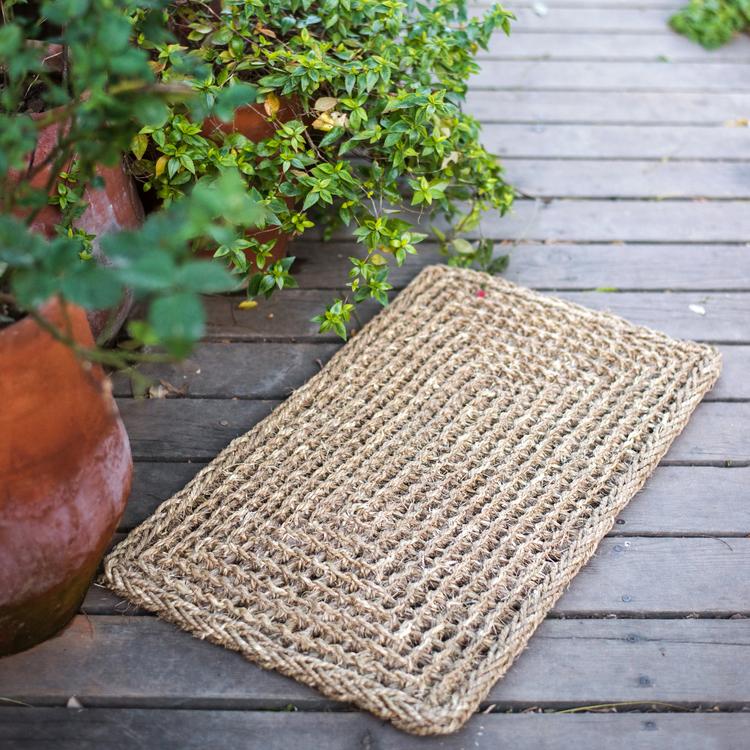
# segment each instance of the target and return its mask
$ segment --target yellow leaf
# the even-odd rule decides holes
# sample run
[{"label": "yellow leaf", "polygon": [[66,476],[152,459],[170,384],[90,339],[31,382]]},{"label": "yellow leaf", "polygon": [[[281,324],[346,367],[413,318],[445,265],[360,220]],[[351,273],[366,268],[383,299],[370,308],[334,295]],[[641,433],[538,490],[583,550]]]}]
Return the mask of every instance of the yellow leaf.
[{"label": "yellow leaf", "polygon": [[155,176],[157,177],[161,176],[166,168],[168,161],[168,156],[163,155],[156,161],[155,168]]},{"label": "yellow leaf", "polygon": [[141,133],[134,136],[131,142],[131,150],[137,160],[140,160],[143,156],[148,146],[149,140],[146,134]]},{"label": "yellow leaf", "polygon": [[312,123],[312,127],[318,130],[325,131],[330,131],[334,127],[334,123],[329,113],[324,113]]},{"label": "yellow leaf", "polygon": [[376,266],[386,265],[389,262],[379,254],[375,253],[376,254],[371,255],[369,259],[372,264]]},{"label": "yellow leaf", "polygon": [[244,300],[238,304],[238,308],[242,310],[246,310],[251,309],[257,307],[257,302],[253,300]]},{"label": "yellow leaf", "polygon": [[341,113],[336,111],[329,111],[321,114],[312,124],[313,128],[323,131],[330,131],[335,127],[346,128],[348,124],[348,117],[345,113]]},{"label": "yellow leaf", "polygon": [[281,103],[279,97],[275,94],[273,92],[269,92],[265,97],[264,106],[266,113],[269,117],[273,117],[278,111]]},{"label": "yellow leaf", "polygon": [[334,108],[338,104],[338,99],[331,97],[322,97],[317,99],[314,105],[314,109],[319,112],[325,112]]}]

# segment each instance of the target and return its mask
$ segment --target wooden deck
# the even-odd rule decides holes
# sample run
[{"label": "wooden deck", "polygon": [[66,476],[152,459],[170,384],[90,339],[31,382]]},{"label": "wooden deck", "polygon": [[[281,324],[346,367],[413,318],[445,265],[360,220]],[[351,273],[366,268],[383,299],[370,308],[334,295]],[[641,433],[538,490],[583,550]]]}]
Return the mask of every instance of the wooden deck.
[{"label": "wooden deck", "polygon": [[[750,174],[750,128],[734,127],[750,116],[750,38],[741,39],[710,55],[666,29],[665,21],[679,0],[546,0],[546,16],[519,2],[515,36],[494,43],[470,96],[470,109],[486,123],[486,143],[504,157],[509,179],[526,194],[509,219],[486,219],[486,234],[518,242],[506,277],[683,337],[717,343],[724,354],[724,375],[643,491],[623,514],[591,564],[578,576],[506,678],[494,687],[480,713],[457,736],[415,739],[274,673],[264,672],[232,653],[191,637],[97,588],[91,590],[81,614],[61,636],[26,653],[0,661],[0,748],[199,748],[408,750],[412,748],[536,750],[542,748],[738,750],[750,747]],[[210,336],[187,363],[154,373],[187,392],[187,397],[135,402],[123,383],[115,385],[136,458],[135,487],[119,533],[138,524],[232,438],[245,431],[315,372],[340,344],[317,334],[310,321],[344,277],[351,243],[296,242],[302,288],[242,313],[226,298],[210,299]],[[393,274],[399,287],[436,256],[429,251]],[[591,707],[617,703],[617,714]],[[65,707],[72,695],[85,708]]]}]

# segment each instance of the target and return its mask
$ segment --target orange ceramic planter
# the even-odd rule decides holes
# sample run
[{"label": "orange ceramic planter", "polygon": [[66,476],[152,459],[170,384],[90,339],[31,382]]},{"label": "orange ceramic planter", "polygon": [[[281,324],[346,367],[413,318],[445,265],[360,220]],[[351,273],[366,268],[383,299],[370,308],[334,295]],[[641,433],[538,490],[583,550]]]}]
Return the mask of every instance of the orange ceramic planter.
[{"label": "orange ceramic planter", "polygon": [[[277,128],[275,122],[268,117],[263,104],[250,104],[238,108],[232,121],[227,123],[213,117],[207,118],[204,122],[202,131],[204,136],[209,137],[216,131],[227,133],[239,132],[252,142],[256,143],[274,135]],[[288,98],[280,98],[280,106],[274,118],[282,123],[290,121],[300,116],[296,102]]]},{"label": "orange ceramic planter", "polygon": [[[226,123],[214,117],[209,117],[204,121],[202,131],[204,136],[209,137],[216,132],[229,133],[239,132],[252,142],[256,143],[272,136],[276,130],[276,125],[273,120],[269,119],[262,104],[255,104],[241,107],[236,110],[234,119],[230,122]],[[248,238],[256,239],[261,243],[276,241],[270,257],[269,262],[275,262],[285,256],[288,244],[292,236],[277,229],[265,229],[246,233]],[[275,120],[286,122],[300,117],[296,103],[293,99],[282,98]]]},{"label": "orange ceramic planter", "polygon": [[[0,331],[0,556],[0,656],[23,650],[58,632],[77,611],[120,518],[129,493],[132,465],[129,442],[110,391],[109,382],[99,367],[84,367],[69,348],[55,340],[28,317]],[[92,336],[84,310],[70,305],[64,310],[57,301],[49,303],[42,314],[55,326],[69,331],[75,340],[86,347],[93,344]]]},{"label": "orange ceramic planter", "polygon": [[[76,222],[76,226],[97,237],[113,232],[138,228],[144,221],[144,211],[132,177],[126,171],[121,163],[113,167],[99,166],[97,172],[104,184],[102,188],[85,190],[84,199],[89,206]],[[54,150],[65,124],[54,123],[38,130],[37,144],[29,159],[29,170],[44,162]],[[57,206],[48,205],[39,211],[31,225],[31,229],[49,238],[55,235],[55,226],[62,218]],[[132,295],[126,294],[122,302],[114,312],[111,328],[112,335],[117,334],[133,305]],[[96,338],[104,329],[113,311],[101,310],[88,312],[90,325]],[[30,185],[38,189],[46,188],[52,175],[52,165],[47,165],[35,173]],[[108,259],[100,252],[98,240],[94,240],[94,254],[98,263],[106,264]],[[48,113],[30,115],[34,119],[40,119]]]}]

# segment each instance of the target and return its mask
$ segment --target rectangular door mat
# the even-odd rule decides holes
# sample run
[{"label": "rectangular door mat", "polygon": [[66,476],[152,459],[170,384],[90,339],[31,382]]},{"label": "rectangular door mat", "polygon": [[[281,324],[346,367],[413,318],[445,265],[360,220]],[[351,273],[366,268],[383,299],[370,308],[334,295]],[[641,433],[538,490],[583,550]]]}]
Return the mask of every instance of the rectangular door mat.
[{"label": "rectangular door mat", "polygon": [[533,632],[662,457],[720,371],[720,355],[711,347],[674,340],[609,315],[543,296],[477,272],[434,266],[423,271],[394,302],[353,338],[324,369],[251,431],[236,440],[112,552],[106,562],[106,583],[118,593],[193,633],[320,690],[331,698],[351,702],[417,735],[458,730],[522,650]]}]

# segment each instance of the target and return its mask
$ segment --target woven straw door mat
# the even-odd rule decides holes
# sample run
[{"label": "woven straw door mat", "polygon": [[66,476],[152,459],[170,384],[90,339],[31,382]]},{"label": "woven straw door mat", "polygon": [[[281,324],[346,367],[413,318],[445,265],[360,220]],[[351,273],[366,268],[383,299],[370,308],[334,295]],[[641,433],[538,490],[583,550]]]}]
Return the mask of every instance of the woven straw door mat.
[{"label": "woven straw door mat", "polygon": [[261,423],[235,441],[109,555],[105,568],[107,586],[199,637],[242,652],[248,659],[313,686],[329,697],[354,703],[414,734],[439,734],[459,729],[506,670],[668,448],[720,372],[720,357],[711,347],[681,341],[473,271],[434,266],[423,270],[401,295],[334,356],[327,366]]}]

